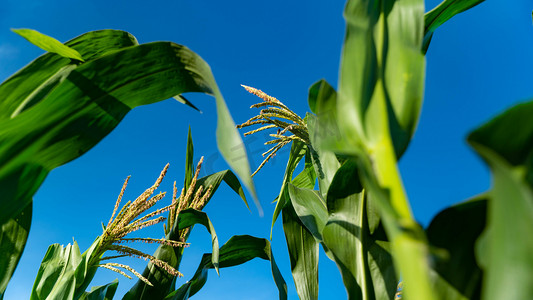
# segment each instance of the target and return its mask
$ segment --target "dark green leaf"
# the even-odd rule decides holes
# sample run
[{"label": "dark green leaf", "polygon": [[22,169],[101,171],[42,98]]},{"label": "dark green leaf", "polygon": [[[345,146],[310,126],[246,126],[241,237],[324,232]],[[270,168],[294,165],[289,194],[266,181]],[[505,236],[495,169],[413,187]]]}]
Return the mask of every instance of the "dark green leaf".
[{"label": "dark green leaf", "polygon": [[436,29],[454,16],[471,8],[485,1],[486,0],[445,0],[436,7],[427,13],[425,15],[425,24],[424,39],[423,43],[422,48],[423,53],[426,53],[430,43],[433,34]]},{"label": "dark green leaf", "polygon": [[[220,248],[219,255],[219,267],[222,268],[230,267],[242,264],[256,257],[270,261],[274,280],[278,288],[280,299],[287,299],[287,289],[286,284],[274,260],[269,240],[252,237],[247,235],[242,236],[234,236]],[[168,295],[165,299],[181,299],[185,300],[197,293],[203,286],[207,280],[208,269],[214,268],[211,262],[211,254],[204,254],[197,270],[193,277],[185,284],[177,290]]]},{"label": "dark green leaf", "polygon": [[90,292],[85,292],[80,299],[81,300],[112,300],[115,294],[116,290],[118,286],[118,279],[115,279],[115,280],[108,284],[102,286],[92,287]]},{"label": "dark green leaf", "polygon": [[[433,219],[426,231],[430,245],[437,249],[432,256],[434,262],[432,266],[438,275],[436,278],[435,289],[442,299],[480,299],[482,272],[475,259],[475,244],[485,227],[487,200],[483,197],[452,206],[442,211]],[[447,281],[443,286],[439,281]]]},{"label": "dark green leaf", "polygon": [[74,59],[83,62],[84,60],[79,52],[65,45],[53,38],[31,29],[12,29],[12,31],[18,34],[27,40],[31,43],[44,50],[50,52],[58,54],[64,57]]},{"label": "dark green leaf", "polygon": [[32,201],[27,206],[19,215],[5,223],[2,226],[0,234],[0,251],[3,257],[0,261],[0,299],[2,299],[8,283],[16,267],[24,249],[31,225],[32,209]]}]

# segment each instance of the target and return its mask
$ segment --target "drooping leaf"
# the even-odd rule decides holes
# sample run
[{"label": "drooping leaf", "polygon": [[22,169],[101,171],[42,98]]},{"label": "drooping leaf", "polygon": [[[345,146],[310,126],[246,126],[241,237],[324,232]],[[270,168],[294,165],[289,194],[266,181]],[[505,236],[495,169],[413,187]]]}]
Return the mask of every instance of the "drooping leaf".
[{"label": "drooping leaf", "polygon": [[[268,260],[271,262],[271,268],[275,283],[278,288],[280,299],[287,299],[287,289],[286,284],[275,262],[269,240],[262,239],[246,235],[242,236],[234,236],[227,241],[220,249],[219,254],[219,267],[222,268],[230,267],[242,264],[252,259],[257,258]],[[203,286],[207,280],[208,270],[214,267],[211,262],[211,254],[204,254],[197,270],[193,277],[185,284],[175,291],[169,294],[165,299],[168,300],[185,300],[197,293]]]},{"label": "drooping leaf", "polygon": [[92,287],[90,291],[91,292],[86,292],[78,299],[83,300],[112,300],[115,294],[116,290],[118,286],[118,279],[114,279],[111,283],[101,286]]},{"label": "drooping leaf", "polygon": [[432,268],[436,271],[434,284],[436,293],[440,295],[442,299],[452,300],[467,299],[480,299],[482,272],[475,259],[475,244],[485,227],[487,201],[485,197],[479,197],[466,202],[455,205],[440,212],[432,221],[426,230],[429,244],[436,249],[432,257]]},{"label": "drooping leaf", "polygon": [[423,53],[426,53],[428,49],[430,43],[434,32],[439,27],[454,16],[471,8],[485,1],[486,0],[445,0],[436,7],[430,11],[425,14],[425,22],[424,39],[423,43],[422,48]]},{"label": "drooping leaf", "polygon": [[175,100],[192,108],[196,110],[201,113],[203,112],[192,103],[182,95],[178,95],[173,97]]},{"label": "drooping leaf", "polygon": [[72,64],[70,60],[51,53],[43,55],[0,85],[0,156],[0,191],[3,196],[0,202],[0,223],[4,224],[19,213],[25,207],[50,170],[80,156],[91,148],[116,127],[129,110],[137,106],[157,102],[185,92],[202,92],[214,95],[217,105],[218,120],[217,135],[218,144],[223,156],[236,171],[255,197],[244,147],[208,66],[198,55],[183,46],[168,42],[158,42],[136,46],[135,38],[124,32],[107,30],[88,33],[65,44],[78,51],[85,59],[85,63]]},{"label": "drooping leaf", "polygon": [[530,235],[530,230],[533,226],[533,211],[532,168],[531,159],[533,151],[533,127],[527,114],[533,110],[533,102],[528,102],[514,107],[495,118],[469,135],[468,141],[490,166],[493,176],[493,189],[488,193],[487,224],[486,229],[478,242],[476,252],[477,258],[484,272],[482,295],[483,299],[499,299],[503,297],[511,299],[526,299],[533,294],[533,259],[531,255],[533,248],[533,241],[526,237]]},{"label": "drooping leaf", "polygon": [[0,252],[4,258],[0,260],[0,299],[2,299],[8,283],[16,267],[24,249],[28,236],[31,224],[32,208],[32,203],[30,202],[24,210],[17,216],[2,225],[0,235]]},{"label": "drooping leaf", "polygon": [[53,38],[31,29],[12,29],[12,31],[23,37],[31,43],[44,50],[50,52],[58,54],[64,57],[74,59],[83,62],[84,60],[79,52],[74,49],[67,46],[63,44],[57,40]]}]

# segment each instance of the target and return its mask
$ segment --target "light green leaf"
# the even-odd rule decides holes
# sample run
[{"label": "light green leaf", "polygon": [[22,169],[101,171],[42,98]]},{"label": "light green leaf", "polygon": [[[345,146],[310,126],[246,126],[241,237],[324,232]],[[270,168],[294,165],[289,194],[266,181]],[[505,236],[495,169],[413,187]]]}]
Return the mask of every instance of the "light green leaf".
[{"label": "light green leaf", "polygon": [[[154,103],[187,92],[204,92],[215,96],[218,115],[218,138],[221,152],[254,195],[247,158],[239,136],[208,66],[199,56],[183,46],[168,42],[158,42],[136,46],[136,40],[130,34],[119,31],[105,30],[85,34],[65,44],[82,54],[86,61],[78,65],[70,64],[70,60],[49,53],[42,56],[4,82],[0,87],[0,187],[3,195],[0,205],[0,224],[5,223],[22,211],[45,178],[49,171],[78,157],[89,150],[116,127],[129,110],[137,106]],[[57,73],[57,80],[47,81]]]},{"label": "light green leaf", "polygon": [[533,188],[531,157],[533,150],[533,128],[530,117],[533,110],[533,102],[528,102],[514,107],[495,118],[469,135],[468,141],[489,165],[493,174],[493,189],[488,193],[487,226],[477,245],[477,258],[484,270],[483,289],[482,293],[483,299],[499,299],[503,297],[511,299],[526,299],[533,294],[533,240],[523,237],[528,237],[533,226]]},{"label": "light green leaf", "polygon": [[426,53],[433,35],[434,31],[443,24],[454,16],[471,8],[485,1],[486,0],[445,0],[436,7],[427,13],[425,15],[425,24],[424,39],[423,43],[422,48],[423,53]]},{"label": "light green leaf", "polygon": [[83,62],[84,60],[79,52],[63,44],[57,40],[53,38],[31,29],[12,29],[12,31],[23,37],[31,43],[44,50],[48,52],[55,53],[64,57],[74,59]]},{"label": "light green leaf", "polygon": [[300,161],[305,155],[307,150],[307,146],[303,143],[299,141],[293,141],[292,143],[288,161],[279,195],[276,200],[277,200],[276,206],[273,215],[272,223],[271,228],[271,239],[272,237],[272,231],[277,218],[287,203],[287,199],[288,195],[287,187],[288,183],[292,180],[293,173]]},{"label": "light green leaf", "polygon": [[[221,247],[219,253],[219,267],[224,268],[239,265],[257,257],[271,262],[271,268],[275,283],[279,291],[279,298],[283,300],[287,299],[287,289],[286,284],[275,262],[272,252],[271,246],[268,240],[245,235],[241,236],[234,236]],[[207,280],[208,270],[214,267],[211,262],[212,261],[211,254],[204,254],[200,264],[195,274],[189,281],[177,290],[169,294],[165,299],[168,300],[185,300],[197,293],[203,286]]]},{"label": "light green leaf", "polygon": [[299,217],[301,221],[309,231],[319,242],[322,241],[322,232],[327,222],[328,214],[325,201],[323,200],[318,192],[313,190],[297,187],[292,184],[288,184],[288,189],[292,205],[296,213]]},{"label": "light green leaf", "polygon": [[190,185],[193,177],[194,176],[195,168],[193,161],[194,157],[194,148],[190,125],[189,127],[187,141],[185,167],[185,172],[184,183],[183,187],[184,191],[188,191]]}]

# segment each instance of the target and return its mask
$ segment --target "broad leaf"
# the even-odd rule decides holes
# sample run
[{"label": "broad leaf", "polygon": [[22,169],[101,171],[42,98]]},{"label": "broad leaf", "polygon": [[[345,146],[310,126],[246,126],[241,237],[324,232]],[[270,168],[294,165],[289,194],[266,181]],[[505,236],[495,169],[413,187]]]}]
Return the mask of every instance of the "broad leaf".
[{"label": "broad leaf", "polygon": [[[136,46],[136,40],[129,33],[107,30],[87,33],[65,44],[79,52],[85,59],[85,63],[72,64],[70,60],[52,53],[45,54],[5,81],[0,87],[0,154],[0,191],[3,196],[0,202],[0,223],[4,224],[21,212],[31,201],[32,196],[43,181],[49,171],[80,156],[91,148],[116,127],[129,110],[137,106],[157,102],[185,92],[202,92],[214,95],[217,105],[218,120],[217,137],[219,148],[227,161],[232,166],[255,197],[244,147],[208,66],[199,56],[183,46],[168,42],[158,42]],[[11,255],[5,255],[1,260],[12,259]]]},{"label": "broad leaf", "polygon": [[328,213],[325,201],[322,198],[318,192],[310,189],[303,188],[299,188],[289,183],[288,189],[292,205],[296,213],[301,221],[318,242],[322,241],[322,232],[327,222],[328,217]]},{"label": "broad leaf", "polygon": [[425,22],[424,39],[423,43],[422,48],[423,53],[426,53],[432,38],[433,34],[436,29],[454,16],[471,8],[485,1],[486,0],[445,0],[429,12],[425,14]]},{"label": "broad leaf", "polygon": [[[245,235],[241,236],[234,236],[221,247],[219,253],[219,267],[222,268],[230,267],[242,264],[252,259],[257,258],[268,260],[271,262],[271,268],[275,283],[278,288],[280,299],[287,299],[287,289],[286,284],[274,260],[270,244],[268,240]],[[185,300],[197,293],[203,286],[207,280],[208,270],[214,267],[211,262],[212,261],[211,254],[204,254],[200,264],[195,274],[188,282],[175,291],[169,294],[165,299],[181,300]]]},{"label": "broad leaf", "polygon": [[341,272],[349,299],[392,299],[396,290],[397,279],[392,262],[392,257],[390,253],[390,244],[387,240],[382,227],[378,227],[371,233],[368,221],[367,208],[368,202],[359,182],[357,165],[352,160],[347,160],[337,172],[328,191],[327,198],[328,220],[323,232],[324,243],[329,252],[328,256],[335,261]]},{"label": "broad leaf", "polygon": [[530,236],[530,230],[533,226],[533,195],[531,155],[533,154],[533,128],[530,117],[533,110],[533,101],[513,107],[469,135],[468,141],[490,166],[493,174],[493,188],[488,195],[490,201],[488,202],[487,227],[477,245],[477,258],[485,272],[482,295],[484,299],[501,299],[502,297],[512,299],[526,299],[533,295],[533,240],[526,238]]},{"label": "broad leaf", "polygon": [[482,272],[475,259],[475,244],[485,227],[487,200],[482,197],[455,205],[440,212],[432,221],[426,231],[429,243],[436,249],[432,255],[433,261],[432,268],[436,271],[434,284],[436,292],[441,295],[441,299],[453,300],[466,299],[480,299]]},{"label": "broad leaf", "polygon": [[[318,272],[319,250],[319,244],[313,235],[302,222],[294,210],[292,198],[288,198],[286,206],[282,210],[283,229],[287,244],[291,266],[291,271],[294,281],[296,289],[300,299],[318,299]],[[304,169],[299,175],[294,178],[288,186],[290,195],[291,188],[298,187],[304,189],[310,189],[314,187],[316,179],[316,175],[308,152],[305,158],[305,165]],[[286,192],[283,197],[287,196]]]}]

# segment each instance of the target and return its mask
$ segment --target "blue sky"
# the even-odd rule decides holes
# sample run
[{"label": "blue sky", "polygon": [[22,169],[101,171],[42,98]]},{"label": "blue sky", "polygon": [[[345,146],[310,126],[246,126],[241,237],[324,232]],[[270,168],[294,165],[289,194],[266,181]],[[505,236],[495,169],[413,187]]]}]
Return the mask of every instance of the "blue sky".
[{"label": "blue sky", "polygon": [[[280,1],[151,1],[79,1],[51,0],[46,2],[34,0],[4,0],[0,6],[0,77],[2,81],[43,52],[11,32],[9,28],[32,28],[65,41],[88,31],[107,28],[124,30],[134,34],[141,43],[162,40],[167,40],[186,45],[204,58],[209,63],[236,123],[243,122],[258,112],[248,109],[257,99],[243,90],[240,83],[256,87],[276,97],[303,116],[307,110],[307,91],[312,82],[324,78],[336,86],[340,53],[344,34],[343,1]],[[416,219],[426,226],[437,212],[450,205],[482,192],[490,187],[490,177],[486,168],[465,142],[466,133],[511,105],[532,98],[531,78],[533,45],[530,1],[518,0],[512,2],[491,0],[455,18],[437,30],[427,55],[425,100],[417,133],[399,165]],[[197,160],[201,155],[206,157],[205,174],[227,169],[215,146],[216,115],[213,98],[202,95],[188,96],[202,110],[202,114],[171,100],[133,110],[111,134],[84,156],[51,172],[34,199],[34,217],[26,250],[4,299],[27,299],[41,260],[51,243],[68,244],[75,238],[83,250],[101,233],[101,222],[107,221],[124,179],[132,175],[125,197],[131,199],[151,185],[165,164],[170,161],[170,170],[160,190],[171,191],[172,181],[183,182],[184,151],[188,126],[192,127]],[[286,151],[276,156],[254,179],[266,216],[259,217],[255,208],[250,213],[230,188],[221,188],[206,208],[222,243],[238,233],[268,238],[274,199],[279,191],[287,155]],[[255,260],[242,266],[221,270],[220,278],[212,271],[206,285],[193,299],[276,299],[277,293],[267,261]],[[210,251],[210,239],[204,228],[196,227],[189,241],[192,246],[186,250],[181,270],[186,276],[178,282],[184,283],[194,272],[202,254]],[[347,297],[335,264],[323,256],[320,263],[320,299],[342,299]],[[280,223],[276,223],[272,244],[275,257],[288,284],[290,299],[297,299],[291,276],[285,241]],[[259,137],[246,139],[254,169],[261,161],[258,153],[267,149]],[[118,277],[116,273],[102,269],[97,272],[93,285],[105,284]],[[118,295],[123,295],[135,282],[120,277]],[[162,227],[146,230],[145,234],[156,238],[162,235]],[[144,262],[130,259],[125,261],[139,270],[144,269]],[[439,1],[426,1],[427,10],[437,5]]]}]

